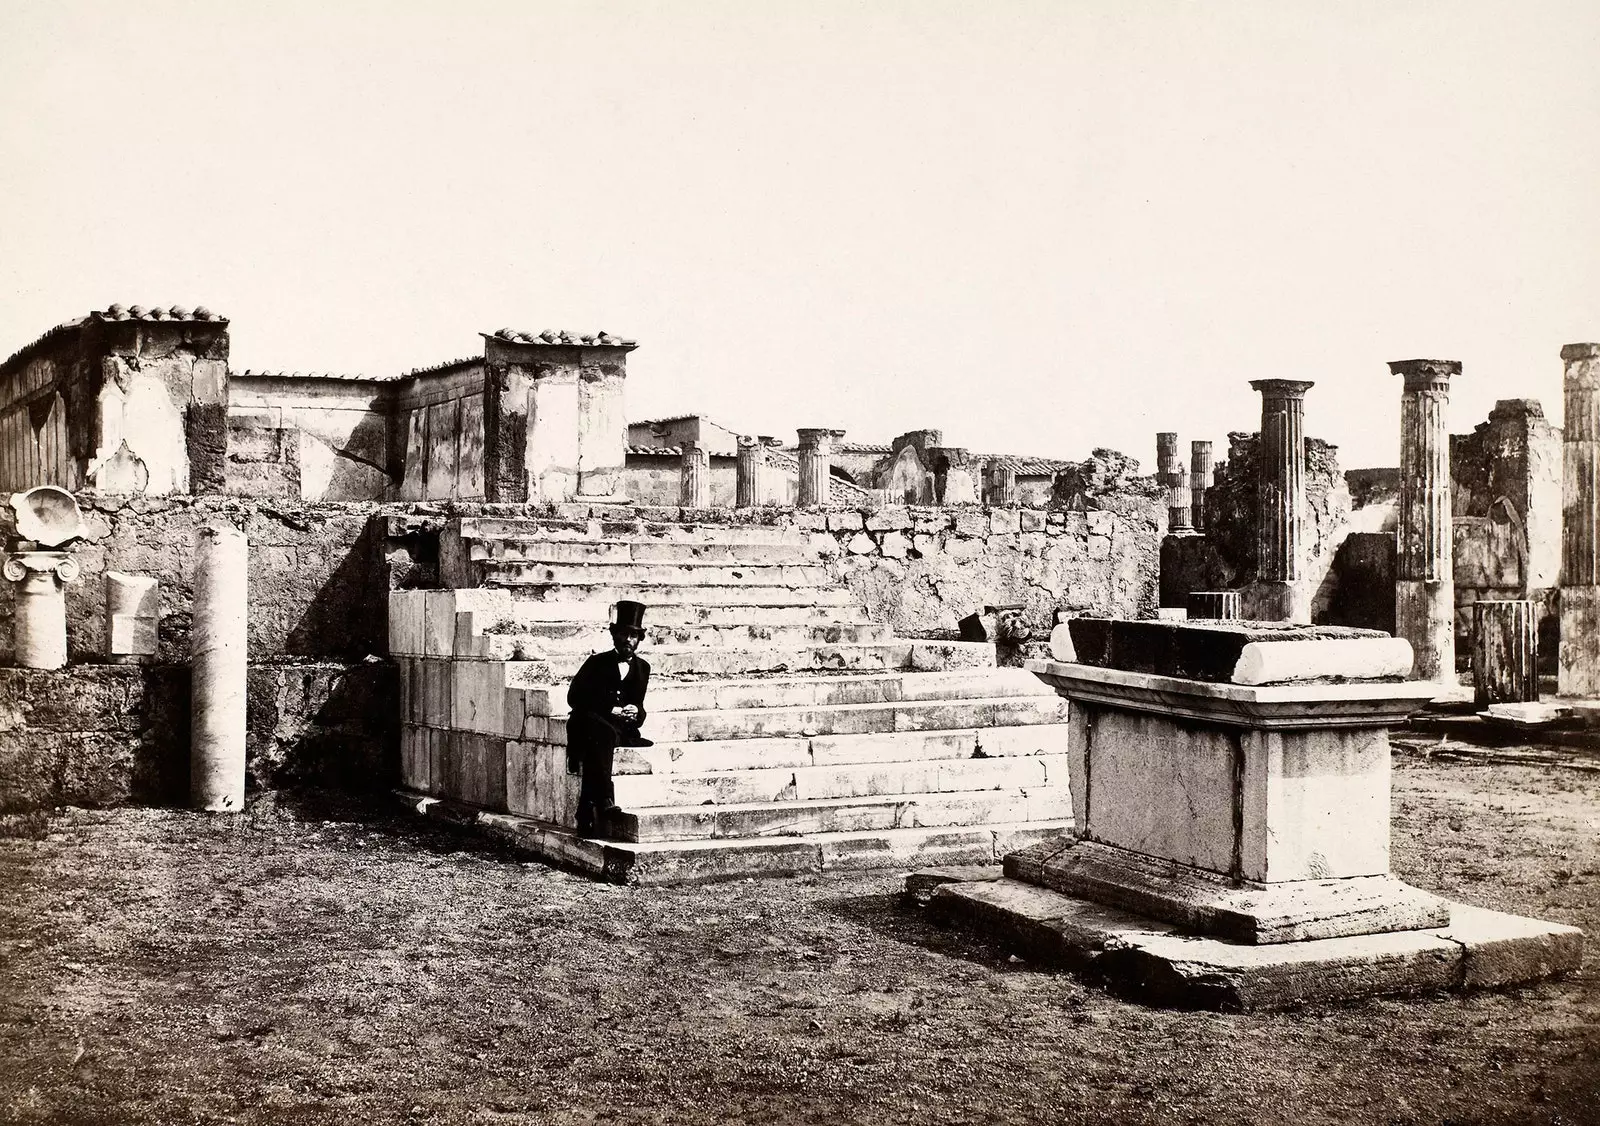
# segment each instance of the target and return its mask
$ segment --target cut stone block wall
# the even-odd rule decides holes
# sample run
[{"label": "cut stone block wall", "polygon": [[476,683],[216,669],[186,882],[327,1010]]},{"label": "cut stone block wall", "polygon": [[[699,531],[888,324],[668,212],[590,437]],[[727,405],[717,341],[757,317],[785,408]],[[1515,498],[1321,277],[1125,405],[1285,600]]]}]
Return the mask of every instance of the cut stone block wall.
[{"label": "cut stone block wall", "polygon": [[[182,804],[187,797],[190,705],[188,668],[169,665],[81,665],[56,670],[0,668],[0,815],[66,805],[109,806],[125,803]],[[394,750],[397,726],[395,669],[386,661],[254,664],[248,672],[247,767],[254,790],[293,784],[331,785],[351,789],[385,789],[397,780]]]}]

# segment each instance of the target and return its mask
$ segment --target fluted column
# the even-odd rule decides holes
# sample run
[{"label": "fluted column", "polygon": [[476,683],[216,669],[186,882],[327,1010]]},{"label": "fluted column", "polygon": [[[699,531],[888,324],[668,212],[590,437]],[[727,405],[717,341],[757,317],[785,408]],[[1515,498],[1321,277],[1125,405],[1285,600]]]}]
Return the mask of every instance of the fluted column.
[{"label": "fluted column", "polygon": [[1210,441],[1196,440],[1191,443],[1190,487],[1191,493],[1191,523],[1194,528],[1202,531],[1206,528],[1205,503],[1206,491],[1212,482],[1212,446]]},{"label": "fluted column", "polygon": [[744,435],[738,438],[735,504],[736,508],[758,507],[763,502],[763,481],[766,457],[765,439],[756,436]]},{"label": "fluted column", "polygon": [[1014,467],[992,460],[986,466],[985,502],[992,507],[1016,507],[1020,501]]},{"label": "fluted column", "polygon": [[1558,692],[1562,695],[1600,697],[1600,343],[1575,343],[1563,347],[1564,377],[1562,565],[1560,599],[1561,616],[1558,661]]},{"label": "fluted column", "polygon": [[681,445],[680,506],[690,508],[705,508],[710,506],[710,471],[708,450],[693,441]]},{"label": "fluted column", "polygon": [[1404,377],[1401,415],[1396,600],[1396,634],[1412,643],[1414,658],[1412,679],[1455,682],[1454,585],[1453,581],[1451,487],[1449,436],[1446,420],[1450,379],[1462,370],[1458,361],[1416,359],[1389,363],[1391,373]]},{"label": "fluted column", "polygon": [[1174,432],[1158,432],[1157,437],[1157,481],[1165,488],[1169,531],[1187,531],[1191,529],[1189,506],[1190,500],[1186,475],[1178,454],[1178,435]]},{"label": "fluted column", "polygon": [[826,506],[829,496],[830,461],[834,442],[843,436],[844,431],[824,428],[798,428],[799,441],[798,453],[799,467],[796,503],[797,507]]},{"label": "fluted column", "polygon": [[1304,395],[1314,384],[1308,381],[1270,379],[1251,381],[1251,387],[1262,394],[1262,415],[1260,431],[1257,546],[1258,552],[1258,577],[1249,616],[1264,620],[1309,621],[1309,601],[1302,587],[1305,494]]}]

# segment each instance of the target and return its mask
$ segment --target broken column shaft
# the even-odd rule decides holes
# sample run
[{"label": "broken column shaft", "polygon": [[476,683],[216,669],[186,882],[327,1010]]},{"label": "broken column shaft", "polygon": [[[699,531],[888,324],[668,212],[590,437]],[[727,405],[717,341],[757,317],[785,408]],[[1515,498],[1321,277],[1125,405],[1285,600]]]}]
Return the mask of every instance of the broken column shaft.
[{"label": "broken column shaft", "polygon": [[1205,511],[1205,496],[1212,479],[1212,454],[1210,441],[1196,440],[1191,443],[1190,489],[1191,493],[1191,525],[1197,530],[1203,530],[1207,527]]},{"label": "broken column shaft", "polygon": [[1564,368],[1563,475],[1563,505],[1558,692],[1562,695],[1600,697],[1600,582],[1600,343],[1577,343],[1564,346],[1561,352]]},{"label": "broken column shaft", "polygon": [[738,441],[736,476],[735,507],[742,508],[756,507],[764,502],[763,489],[766,464],[766,439],[753,436],[739,436]]},{"label": "broken column shaft", "polygon": [[685,442],[681,449],[680,506],[691,508],[705,508],[710,506],[710,468],[708,451],[695,442]]},{"label": "broken column shaft", "polygon": [[1269,379],[1251,381],[1251,387],[1262,394],[1262,415],[1260,431],[1257,546],[1258,552],[1258,580],[1252,618],[1309,622],[1309,603],[1302,588],[1305,492],[1304,395],[1314,384],[1308,381]]},{"label": "broken column shaft", "polygon": [[1453,534],[1449,437],[1446,421],[1450,378],[1462,370],[1458,361],[1416,359],[1389,363],[1391,373],[1403,376],[1399,482],[1399,514],[1396,574],[1396,634],[1411,642],[1414,651],[1413,680],[1454,682],[1455,672],[1454,590],[1452,552]]},{"label": "broken column shaft", "polygon": [[235,812],[245,806],[248,550],[245,534],[231,527],[212,524],[199,530],[196,556],[193,613],[191,629],[192,673],[191,804],[198,809]]},{"label": "broken column shaft", "polygon": [[830,463],[834,442],[843,436],[844,431],[824,428],[798,428],[799,441],[798,453],[799,467],[796,502],[797,507],[826,506],[829,497]]},{"label": "broken column shaft", "polygon": [[5,578],[16,584],[12,614],[14,663],[23,668],[58,669],[67,663],[66,615],[63,588],[79,574],[78,564],[66,551],[28,550],[6,556],[3,569]]}]

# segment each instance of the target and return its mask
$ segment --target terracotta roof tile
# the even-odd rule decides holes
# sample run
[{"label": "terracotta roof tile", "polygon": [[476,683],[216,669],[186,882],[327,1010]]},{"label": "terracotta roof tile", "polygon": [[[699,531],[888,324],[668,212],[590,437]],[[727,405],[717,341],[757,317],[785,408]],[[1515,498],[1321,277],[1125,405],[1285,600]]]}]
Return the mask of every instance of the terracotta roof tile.
[{"label": "terracotta roof tile", "polygon": [[359,382],[390,382],[405,378],[405,375],[389,375],[373,376],[324,372],[275,371],[247,369],[230,372],[230,376],[239,377],[277,379],[306,379]]},{"label": "terracotta roof tile", "polygon": [[427,366],[414,368],[404,374],[401,378],[406,378],[438,373],[451,369],[469,367],[473,365],[482,363],[482,356],[468,356],[442,362]]},{"label": "terracotta roof tile", "polygon": [[106,321],[143,320],[150,321],[201,321],[227,323],[228,318],[212,312],[204,306],[196,306],[193,310],[177,305],[164,308],[159,306],[147,307],[136,305],[125,307],[120,304],[113,304],[103,311],[94,311],[89,315],[93,320]]},{"label": "terracotta roof tile", "polygon": [[636,342],[601,331],[594,334],[576,334],[563,330],[546,330],[537,334],[508,328],[501,328],[492,333],[484,333],[485,337],[515,343],[574,346],[586,346],[637,347]]}]

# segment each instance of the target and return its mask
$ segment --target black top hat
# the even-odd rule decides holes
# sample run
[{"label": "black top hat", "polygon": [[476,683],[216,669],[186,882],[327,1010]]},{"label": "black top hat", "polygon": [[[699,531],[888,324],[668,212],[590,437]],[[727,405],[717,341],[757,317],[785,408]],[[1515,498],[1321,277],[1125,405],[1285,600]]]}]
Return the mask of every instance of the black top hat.
[{"label": "black top hat", "polygon": [[640,632],[644,633],[643,620],[645,605],[637,601],[621,600],[616,603],[614,619],[611,628]]}]

